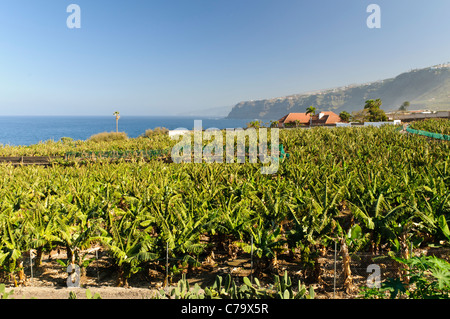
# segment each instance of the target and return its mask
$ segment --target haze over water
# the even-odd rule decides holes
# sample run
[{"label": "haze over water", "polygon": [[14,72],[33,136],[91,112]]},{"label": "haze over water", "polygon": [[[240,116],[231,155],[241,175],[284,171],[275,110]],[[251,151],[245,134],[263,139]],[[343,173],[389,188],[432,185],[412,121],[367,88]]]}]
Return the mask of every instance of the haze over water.
[{"label": "haze over water", "polygon": [[[0,144],[7,145],[30,145],[49,140],[58,141],[63,137],[70,137],[76,140],[85,140],[95,134],[103,132],[112,132],[116,130],[116,122],[114,116],[9,116],[7,117],[0,117]],[[119,131],[127,133],[128,137],[134,138],[144,134],[147,129],[153,129],[157,127],[165,127],[171,130],[179,128],[193,129],[194,125],[194,120],[202,120],[203,129],[212,128],[224,129],[229,128],[236,128],[240,127],[245,128],[247,123],[252,120],[243,119],[235,120],[219,118],[214,118],[202,119],[199,117],[161,117],[139,116],[121,116],[119,123]]]}]

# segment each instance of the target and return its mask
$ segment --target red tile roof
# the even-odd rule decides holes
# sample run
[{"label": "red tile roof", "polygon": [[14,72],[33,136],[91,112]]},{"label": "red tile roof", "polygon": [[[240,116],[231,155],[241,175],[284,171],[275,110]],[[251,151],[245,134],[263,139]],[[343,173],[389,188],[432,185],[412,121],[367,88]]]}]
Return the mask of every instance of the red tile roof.
[{"label": "red tile roof", "polygon": [[311,117],[310,114],[300,113],[290,113],[278,121],[280,122],[278,123],[295,123],[295,121],[299,120],[301,124],[309,123]]},{"label": "red tile roof", "polygon": [[313,118],[313,123],[316,122],[322,124],[334,124],[342,121],[339,116],[340,115],[334,114],[336,113],[329,111],[325,111],[327,112],[319,112],[324,115],[319,120],[319,114],[316,114]]},{"label": "red tile roof", "polygon": [[[313,124],[323,124],[325,125],[330,124],[334,124],[341,121],[340,117],[336,113],[329,111],[321,112],[312,117]],[[278,121],[280,125],[290,123],[294,123],[298,120],[302,124],[309,124],[311,118],[310,114],[302,113],[290,113],[285,116]],[[319,120],[319,114],[323,114],[321,118]]]}]

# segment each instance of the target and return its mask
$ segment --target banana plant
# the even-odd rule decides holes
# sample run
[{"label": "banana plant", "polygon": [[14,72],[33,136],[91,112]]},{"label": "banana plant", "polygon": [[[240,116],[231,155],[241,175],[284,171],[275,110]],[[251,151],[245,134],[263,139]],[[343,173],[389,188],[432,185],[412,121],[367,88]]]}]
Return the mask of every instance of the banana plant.
[{"label": "banana plant", "polygon": [[135,212],[127,211],[123,211],[119,209],[115,209],[109,213],[106,227],[108,234],[107,238],[103,237],[99,240],[107,247],[117,266],[119,275],[117,285],[119,286],[128,287],[128,280],[131,275],[139,271],[142,263],[146,261],[155,260],[160,256],[156,249],[156,239],[149,234],[149,222],[143,219],[144,214],[138,208]]},{"label": "banana plant", "polygon": [[319,259],[326,254],[326,250],[330,242],[334,241],[336,236],[336,221],[334,217],[337,213],[337,208],[343,193],[343,186],[339,187],[334,186],[326,179],[323,184],[307,184],[308,188],[300,192],[304,199],[302,202],[298,201],[296,205],[290,209],[290,216],[294,221],[294,225],[287,235],[287,240],[290,246],[300,248],[301,254],[301,260],[315,282],[321,282],[321,271]]},{"label": "banana plant", "polygon": [[220,199],[219,209],[211,211],[210,215],[209,224],[206,225],[211,235],[217,238],[217,242],[216,249],[225,250],[230,258],[236,258],[238,246],[237,247],[236,242],[242,242],[244,239],[248,225],[251,224],[254,217],[251,210],[249,208],[250,199],[243,199],[239,200],[239,197],[232,193],[229,197],[221,197]]},{"label": "banana plant", "polygon": [[58,213],[54,221],[54,232],[52,244],[63,247],[66,251],[67,257],[67,262],[73,264],[77,264],[81,269],[82,274],[85,273],[88,263],[86,259],[87,255],[86,251],[94,244],[101,243],[106,243],[110,240],[106,232],[101,226],[103,219],[93,218],[89,219],[87,215],[83,213],[80,209],[73,205],[65,205],[64,203],[60,203]]},{"label": "banana plant", "polygon": [[15,275],[17,273],[19,277],[19,283],[23,283],[25,280],[25,276],[23,268],[23,253],[29,249],[29,236],[28,236],[25,223],[21,223],[21,219],[23,212],[15,212],[11,208],[6,211],[3,211],[0,215],[0,232],[1,238],[0,263],[10,276],[10,280],[14,283],[15,287],[19,285]]},{"label": "banana plant", "polygon": [[185,201],[183,201],[181,194],[175,194],[171,196],[165,196],[163,201],[155,202],[152,207],[156,213],[155,220],[155,225],[159,230],[161,242],[161,250],[165,249],[166,243],[169,245],[169,249],[174,256],[182,257],[185,262],[192,266],[198,264],[198,256],[207,249],[205,243],[200,242],[200,237],[204,229],[204,224],[206,224],[209,216],[206,214],[197,214],[197,208],[193,206],[187,207]]},{"label": "banana plant", "polygon": [[[281,227],[272,221],[266,221],[260,220],[256,227],[249,227],[247,230],[250,238],[243,242],[237,242],[236,244],[240,247],[247,253],[253,253],[256,258],[255,274],[258,275],[263,271],[270,268],[275,270],[278,266],[278,262],[277,255],[284,249],[283,247],[286,241],[281,235]],[[252,237],[253,241],[250,241]]]},{"label": "banana plant", "polygon": [[[397,227],[399,218],[406,214],[410,213],[410,210],[404,203],[392,208],[381,193],[376,200],[375,200],[367,210],[365,203],[360,201],[359,205],[349,202],[353,216],[364,226],[364,231],[370,232],[370,237],[375,246],[375,250],[379,250],[379,247],[383,244],[388,244],[396,240],[404,240],[398,237],[400,236],[398,225]],[[404,218],[405,224],[408,223],[408,219]],[[403,246],[407,243],[403,242]]]},{"label": "banana plant", "polygon": [[60,239],[57,235],[57,214],[49,207],[45,207],[41,203],[37,203],[34,211],[30,221],[30,237],[32,238],[30,244],[32,249],[36,249],[36,256],[34,262],[36,267],[41,267],[42,259],[45,247],[51,246],[55,243],[59,242]]}]

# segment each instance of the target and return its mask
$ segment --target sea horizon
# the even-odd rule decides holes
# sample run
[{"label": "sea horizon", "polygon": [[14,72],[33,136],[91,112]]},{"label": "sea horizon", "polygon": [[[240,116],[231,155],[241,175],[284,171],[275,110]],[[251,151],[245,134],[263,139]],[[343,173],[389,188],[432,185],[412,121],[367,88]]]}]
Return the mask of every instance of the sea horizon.
[{"label": "sea horizon", "polygon": [[[63,137],[69,137],[75,140],[85,140],[95,134],[103,132],[116,132],[116,121],[114,116],[93,115],[3,115],[0,118],[0,145],[20,146],[19,145],[27,146],[35,144],[43,143],[50,140],[57,142]],[[142,116],[136,115],[121,115],[119,122],[119,132],[125,132],[129,138],[135,138],[144,134],[147,129],[153,129],[157,127],[164,127],[170,130],[182,128],[187,129],[193,129],[194,125],[194,120],[202,120],[203,128],[216,128],[220,129],[246,127],[246,123],[252,121],[252,119],[227,119],[224,117],[214,117],[163,115]]]}]

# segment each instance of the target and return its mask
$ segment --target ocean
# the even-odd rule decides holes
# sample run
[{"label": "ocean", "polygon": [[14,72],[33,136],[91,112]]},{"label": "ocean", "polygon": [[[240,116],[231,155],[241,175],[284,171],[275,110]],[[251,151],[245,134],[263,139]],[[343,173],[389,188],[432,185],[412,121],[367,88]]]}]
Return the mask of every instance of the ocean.
[{"label": "ocean", "polygon": [[[114,116],[4,116],[0,118],[0,144],[16,146],[21,145],[30,145],[51,140],[58,141],[63,137],[70,137],[76,140],[85,140],[95,134],[103,132],[111,132],[116,131],[116,121]],[[134,138],[144,134],[147,129],[153,129],[157,127],[165,127],[171,130],[179,128],[193,129],[194,125],[194,120],[202,120],[203,129],[214,128],[220,129],[246,127],[246,123],[253,120],[243,119],[205,118],[197,117],[178,117],[132,116],[122,116],[119,120],[119,131],[127,133],[128,137]]]}]

